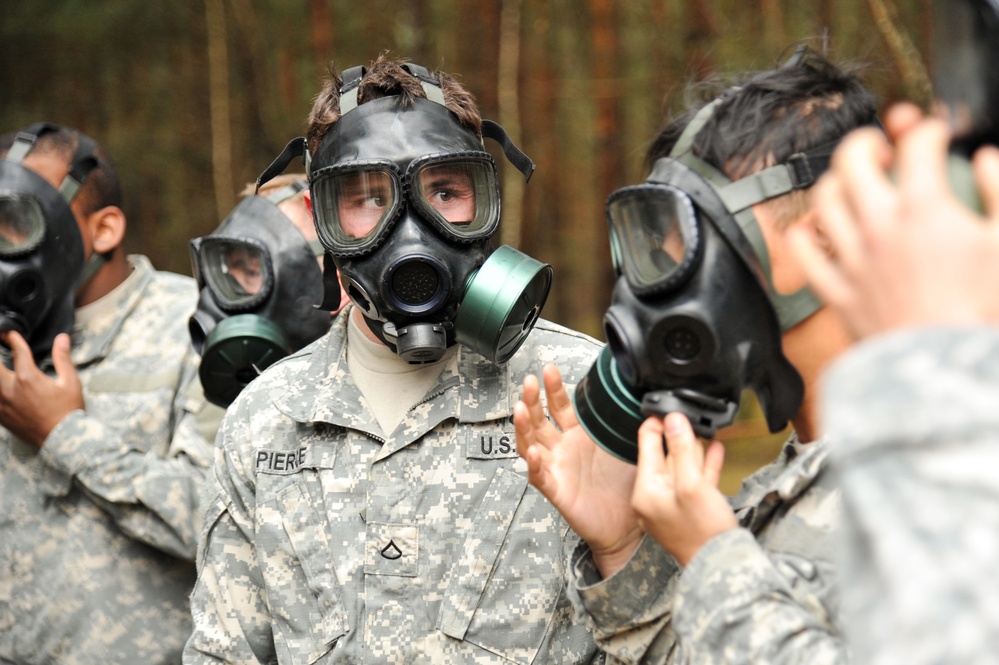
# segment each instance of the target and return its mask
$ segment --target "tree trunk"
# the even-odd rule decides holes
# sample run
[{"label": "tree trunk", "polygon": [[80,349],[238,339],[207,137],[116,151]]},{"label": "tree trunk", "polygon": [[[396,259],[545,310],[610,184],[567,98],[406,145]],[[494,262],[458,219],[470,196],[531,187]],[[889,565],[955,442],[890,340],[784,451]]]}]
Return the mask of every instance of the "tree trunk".
[{"label": "tree trunk", "polygon": [[[501,124],[515,143],[521,145],[519,74],[520,56],[521,0],[502,0],[497,80],[498,96],[498,117]],[[524,180],[520,172],[506,164],[503,169],[502,205],[504,213],[501,229],[501,242],[519,248],[522,243],[522,228]]]},{"label": "tree trunk", "polygon": [[212,169],[217,217],[220,221],[227,215],[234,203],[231,154],[232,142],[229,105],[230,93],[228,70],[227,35],[223,0],[205,0],[209,86],[209,104],[211,123]]}]

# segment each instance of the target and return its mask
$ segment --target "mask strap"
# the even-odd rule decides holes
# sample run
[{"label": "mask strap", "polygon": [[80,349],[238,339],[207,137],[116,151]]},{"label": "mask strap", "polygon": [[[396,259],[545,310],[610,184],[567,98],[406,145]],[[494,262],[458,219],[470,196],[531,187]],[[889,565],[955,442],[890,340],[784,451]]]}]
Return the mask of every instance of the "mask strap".
[{"label": "mask strap", "polygon": [[90,281],[109,259],[108,254],[99,254],[95,252],[89,258],[86,262],[81,273],[77,279],[74,286],[74,290],[77,290]]},{"label": "mask strap", "polygon": [[91,171],[99,165],[99,161],[93,153],[96,147],[96,143],[88,137],[80,134],[75,154],[67,175],[59,187],[60,192],[68,203],[72,201],[85,182]]},{"label": "mask strap", "polygon": [[518,147],[512,141],[500,124],[490,120],[482,119],[482,137],[494,140],[501,146],[506,157],[525,177],[525,182],[529,182],[535,168],[533,161]]},{"label": "mask strap", "polygon": [[255,194],[259,193],[260,187],[284,171],[294,158],[298,157],[302,159],[306,167],[307,173],[311,162],[304,137],[298,137],[291,140],[284,149],[264,171],[257,178],[256,183]]},{"label": "mask strap", "polygon": [[[773,284],[769,253],[760,227],[750,206],[739,210],[729,210],[743,234],[750,244],[759,261],[766,283],[768,298],[774,308],[783,333],[789,330],[819,309],[823,305],[807,286],[789,294],[782,294],[776,291]],[[723,189],[733,184],[725,175],[706,162],[688,153],[679,160],[697,173],[720,194]],[[720,196],[727,207],[728,202]]]},{"label": "mask strap", "polygon": [[676,158],[680,156],[691,152],[693,142],[696,136],[713,114],[719,103],[727,96],[724,94],[700,109],[686,126],[671,151],[669,156]]},{"label": "mask strap", "polygon": [[[358,99],[359,86],[367,72],[367,68],[363,66],[356,66],[346,69],[342,74],[344,83],[340,90],[339,108],[341,116],[349,112],[358,106]],[[412,63],[404,63],[400,67],[419,81],[428,100],[446,106],[443,92],[438,81],[432,77],[427,69],[420,65]]]},{"label": "mask strap", "polygon": [[[68,172],[58,189],[68,204],[73,200],[89,174],[100,163],[93,154],[97,144],[92,139],[79,133],[77,144],[72,161],[69,166]],[[59,131],[59,126],[48,122],[40,122],[33,124],[23,131],[18,132],[13,143],[6,156],[6,160],[20,165],[23,160],[34,147],[37,139],[47,132]]]},{"label": "mask strap", "polygon": [[273,204],[277,205],[293,197],[308,188],[308,182],[304,180],[297,180],[287,185],[282,187],[264,196],[269,201]]},{"label": "mask strap", "polygon": [[324,288],[323,301],[315,308],[331,312],[337,309],[341,300],[341,288],[338,278],[337,269],[331,254],[324,252],[323,257],[323,286]]},{"label": "mask strap", "polygon": [[428,100],[435,102],[446,107],[444,96],[442,90],[438,81],[432,77],[427,69],[423,66],[411,63],[402,64],[402,68],[419,80]]},{"label": "mask strap", "polygon": [[358,88],[360,83],[366,74],[366,67],[362,66],[356,66],[343,71],[343,77],[344,83],[340,90],[339,107],[340,115],[342,116],[357,107]]}]

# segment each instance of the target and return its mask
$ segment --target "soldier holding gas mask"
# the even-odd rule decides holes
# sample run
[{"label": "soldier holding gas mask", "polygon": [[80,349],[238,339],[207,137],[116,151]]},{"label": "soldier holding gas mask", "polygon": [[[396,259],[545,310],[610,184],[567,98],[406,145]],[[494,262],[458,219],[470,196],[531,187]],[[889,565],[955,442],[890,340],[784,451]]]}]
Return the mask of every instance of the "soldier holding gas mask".
[{"label": "soldier holding gas mask", "polygon": [[[835,146],[850,129],[876,123],[874,100],[858,79],[814,53],[802,49],[776,70],[748,75],[706,105],[671,123],[655,140],[648,156],[653,167],[646,183],[613,192],[607,205],[612,250],[619,277],[605,321],[608,345],[570,399],[554,366],[544,369],[548,405],[558,429],[543,416],[536,377],[525,379],[524,400],[515,410],[519,449],[529,464],[530,480],[552,501],[585,542],[572,556],[569,584],[575,605],[610,658],[622,662],[843,662],[846,658],[834,581],[838,496],[826,468],[831,443],[819,437],[814,401],[819,371],[848,346],[849,339],[836,317],[807,292],[801,268],[788,256],[786,229],[816,223],[808,201],[811,186],[826,167]],[[704,453],[693,432],[709,437],[733,419],[742,389],[754,389],[773,431],[792,421],[796,431],[775,461],[745,480],[738,496],[728,500],[716,489],[724,452],[716,442]]]},{"label": "soldier holding gas mask", "polygon": [[0,270],[3,274],[0,319],[12,369],[0,367],[0,499],[4,516],[0,530],[0,661],[16,663],[176,663],[191,626],[188,596],[194,583],[201,486],[211,458],[211,443],[220,413],[204,400],[197,379],[197,358],[184,327],[198,296],[192,279],[155,270],[144,255],[125,256],[123,244],[126,227],[117,172],[103,147],[74,129],[40,122],[11,136],[0,165],[0,219],[10,231],[0,243]]}]

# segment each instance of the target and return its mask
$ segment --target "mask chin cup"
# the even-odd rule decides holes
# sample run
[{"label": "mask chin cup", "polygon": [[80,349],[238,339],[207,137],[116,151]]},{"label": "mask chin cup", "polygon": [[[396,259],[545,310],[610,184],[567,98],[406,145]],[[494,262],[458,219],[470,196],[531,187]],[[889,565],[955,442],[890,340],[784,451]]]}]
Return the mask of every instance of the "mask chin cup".
[{"label": "mask chin cup", "polygon": [[549,294],[553,276],[552,266],[536,260],[511,247],[503,245],[494,251],[470,280],[457,313],[455,327],[455,338],[457,342],[498,364],[506,363],[521,346],[537,322]]},{"label": "mask chin cup", "polygon": [[272,364],[290,353],[290,345],[284,332],[272,321],[254,314],[238,314],[220,321],[211,331],[205,340],[199,374],[206,398],[212,403],[225,408],[231,404],[246,385]]},{"label": "mask chin cup", "polygon": [[392,322],[385,322],[382,327],[382,332],[386,340],[396,347],[397,354],[404,360],[411,364],[423,364],[435,362],[442,357],[447,347],[447,337],[445,328],[442,324],[430,323],[417,323],[398,328]]},{"label": "mask chin cup", "polygon": [[678,412],[687,416],[693,430],[700,437],[710,439],[714,437],[718,429],[728,426],[734,421],[739,406],[737,402],[722,400],[683,388],[672,390],[662,390],[645,393],[642,400],[642,412],[644,416],[654,415],[663,417],[669,413]]},{"label": "mask chin cup", "polygon": [[574,409],[580,424],[590,437],[605,451],[626,462],[636,464],[638,459],[638,428],[649,415],[663,416],[671,412],[680,412],[687,416],[696,434],[705,438],[712,438],[718,429],[732,423],[738,410],[738,403],[718,399],[685,389],[655,391],[643,394],[622,378],[609,347],[604,347],[586,375],[578,385],[572,397]]}]

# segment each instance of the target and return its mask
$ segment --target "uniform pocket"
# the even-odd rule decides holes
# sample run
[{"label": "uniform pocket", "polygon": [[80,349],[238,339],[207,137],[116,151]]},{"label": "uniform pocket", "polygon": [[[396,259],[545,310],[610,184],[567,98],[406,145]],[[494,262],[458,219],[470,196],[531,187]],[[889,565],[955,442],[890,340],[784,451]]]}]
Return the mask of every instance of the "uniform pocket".
[{"label": "uniform pocket", "polygon": [[266,590],[279,662],[314,663],[331,650],[337,640],[349,630],[346,611],[341,596],[341,589],[330,556],[329,528],[318,492],[310,492],[306,486],[316,479],[307,472],[296,475],[296,482],[280,490],[272,500],[258,506],[257,554]]},{"label": "uniform pocket", "polygon": [[444,634],[476,645],[511,661],[528,664],[532,662],[546,636],[562,587],[563,574],[561,521],[554,509],[536,492],[527,493],[527,477],[499,466],[473,519],[474,527],[467,537],[451,572],[451,579],[443,601],[438,627]]}]

